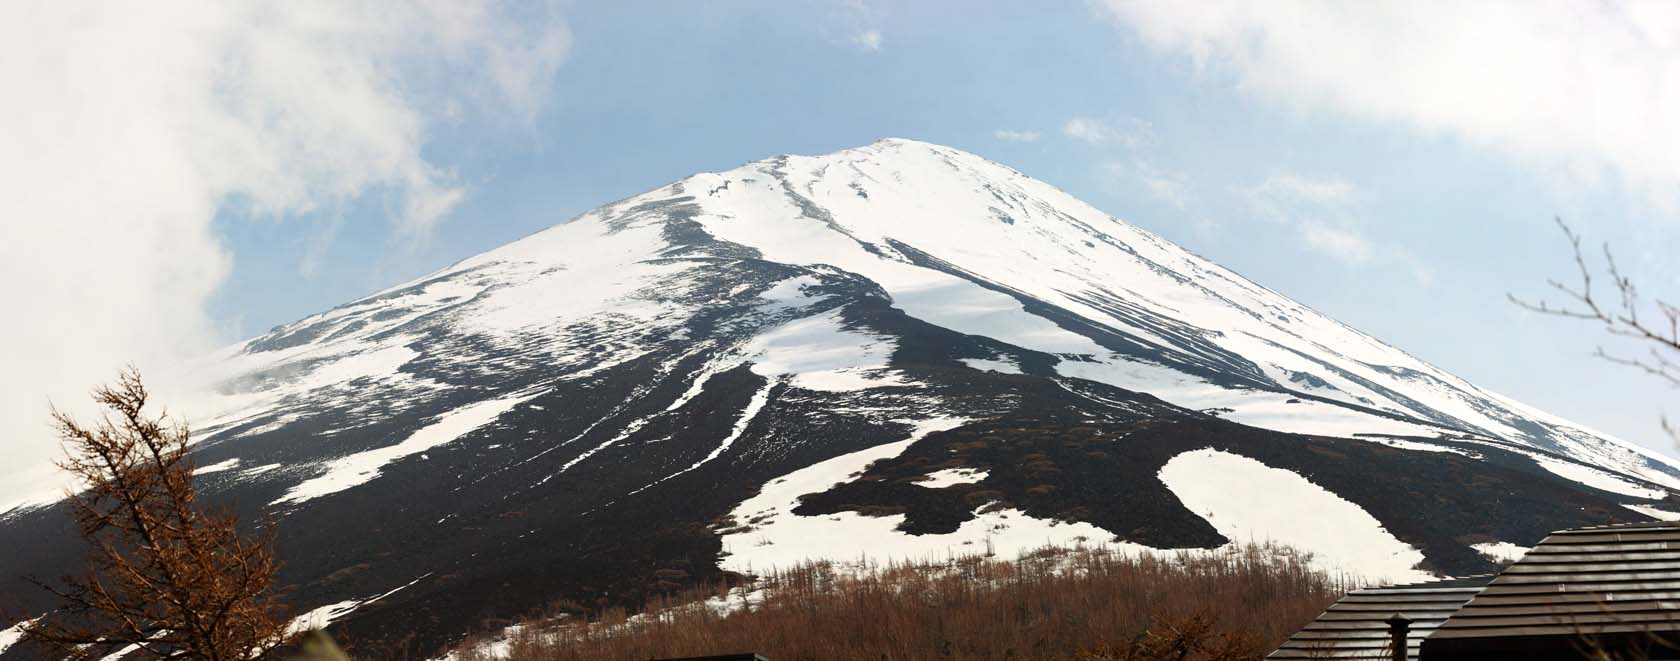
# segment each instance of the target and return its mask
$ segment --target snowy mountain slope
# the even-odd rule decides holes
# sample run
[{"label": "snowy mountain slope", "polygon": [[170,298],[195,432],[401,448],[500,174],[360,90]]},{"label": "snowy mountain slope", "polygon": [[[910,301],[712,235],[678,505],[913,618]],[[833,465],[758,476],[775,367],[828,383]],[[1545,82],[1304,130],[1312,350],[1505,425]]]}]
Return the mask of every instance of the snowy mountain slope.
[{"label": "snowy mountain slope", "polygon": [[[1174,378],[1127,365],[1126,358],[1138,358],[1219,384],[1295,391],[1474,434],[1611,463],[1648,479],[1673,480],[1674,465],[1652,455],[1491,394],[1293,302],[1017,172],[954,150],[906,141],[887,141],[864,148],[812,159],[792,157],[721,174],[695,176],[684,187],[706,187],[698,220],[714,235],[757,247],[777,262],[832,264],[880,283],[897,304],[912,315],[957,330],[1005,340],[1018,346],[1060,355],[1057,374],[1090,378],[1145,392],[1179,394],[1158,385]],[[1029,315],[1046,304],[1079,317],[1050,329]],[[1311,432],[1313,421],[1277,424]],[[964,314],[973,308],[987,309],[987,318]]]},{"label": "snowy mountain slope", "polygon": [[[745,259],[865,277],[908,314],[932,324],[1055,356],[1047,374],[1098,380],[1197,408],[1233,408],[1232,418],[1290,432],[1435,434],[1447,430],[1562,453],[1665,484],[1680,484],[1673,463],[1649,452],[1489,393],[1003,166],[951,149],[903,140],[887,141],[818,158],[783,157],[716,174],[699,174],[469,260],[428,278],[288,326],[237,351],[232,371],[258,375],[302,367],[310,372],[305,386],[267,388],[270,399],[240,399],[232,412],[273,414],[275,397],[353,380],[393,376],[410,357],[412,338],[391,334],[390,329],[447,325],[454,333],[512,351],[497,367],[519,371],[537,359],[573,366],[572,379],[606,367],[579,351],[616,349],[609,360],[625,360],[662,333],[673,332],[711,296],[743,293],[696,290],[678,296],[664,287],[694,285],[692,256]],[[1308,414],[1292,415],[1257,389],[1343,405],[1347,413],[1305,403]],[[773,302],[819,280],[806,276],[766,293]],[[410,400],[428,384],[384,382]],[[523,350],[532,336],[547,339],[542,351]],[[843,339],[842,354],[856,343]]]},{"label": "snowy mountain slope", "polygon": [[[1009,551],[1048,541],[1117,543],[1140,550],[1219,546],[1255,530],[1318,547],[1337,569],[1406,578],[1417,572],[1469,573],[1489,567],[1476,545],[1531,544],[1550,529],[1675,511],[1680,469],[1663,458],[1489,393],[1008,168],[956,150],[907,140],[889,140],[821,157],[782,156],[691,178],[607,206],[429,275],[284,326],[213,356],[207,375],[217,390],[192,406],[203,489],[247,515],[279,517],[290,600],[301,610],[396,592],[339,619],[362,641],[399,641],[427,617],[422,643],[444,643],[489,617],[509,617],[561,597],[587,603],[634,605],[680,574],[690,581],[796,561],[813,553],[941,554],[991,546]],[[0,534],[43,541],[0,557],[0,575],[47,574],[74,553],[58,508],[35,506],[0,515]],[[1358,544],[1229,503],[1231,486],[1293,495],[1299,507],[1357,522]],[[38,595],[0,585],[29,614],[46,608]]]}]

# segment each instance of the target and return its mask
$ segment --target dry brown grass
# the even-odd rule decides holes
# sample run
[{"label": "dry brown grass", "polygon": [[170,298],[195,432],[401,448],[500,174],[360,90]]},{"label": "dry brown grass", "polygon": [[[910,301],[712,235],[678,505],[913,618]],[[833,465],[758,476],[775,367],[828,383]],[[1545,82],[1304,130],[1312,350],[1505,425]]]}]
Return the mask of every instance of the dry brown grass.
[{"label": "dry brown grass", "polygon": [[[649,606],[646,616],[611,610],[583,621],[580,612],[562,613],[526,624],[503,642],[511,660],[646,659],[754,651],[777,661],[817,660],[1050,659],[1258,659],[1345,591],[1345,581],[1310,570],[1298,555],[1285,549],[1252,547],[1236,553],[1193,552],[1164,557],[1134,557],[1102,549],[1046,549],[1012,561],[974,556],[935,563],[861,567],[816,563],[759,577],[752,585],[691,591]],[[464,645],[456,658],[470,661],[491,658],[479,640]]]}]

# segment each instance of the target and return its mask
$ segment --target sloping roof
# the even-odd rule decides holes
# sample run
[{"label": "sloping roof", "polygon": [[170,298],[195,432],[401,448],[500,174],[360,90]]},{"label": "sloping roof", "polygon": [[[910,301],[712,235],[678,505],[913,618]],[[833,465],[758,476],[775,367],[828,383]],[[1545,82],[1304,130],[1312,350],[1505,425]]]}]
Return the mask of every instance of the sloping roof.
[{"label": "sloping roof", "polygon": [[1484,658],[1488,650],[1514,649],[1520,638],[1523,646],[1579,645],[1589,637],[1618,638],[1650,637],[1650,632],[1680,632],[1680,522],[1653,522],[1592,527],[1554,532],[1521,559],[1504,570],[1432,635],[1424,649],[1433,659],[1459,655]]},{"label": "sloping roof", "polygon": [[1408,642],[1408,659],[1416,659],[1420,642],[1481,590],[1492,575],[1417,584],[1350,591],[1266,658],[1273,659],[1390,659],[1388,618],[1398,612],[1412,621]]}]

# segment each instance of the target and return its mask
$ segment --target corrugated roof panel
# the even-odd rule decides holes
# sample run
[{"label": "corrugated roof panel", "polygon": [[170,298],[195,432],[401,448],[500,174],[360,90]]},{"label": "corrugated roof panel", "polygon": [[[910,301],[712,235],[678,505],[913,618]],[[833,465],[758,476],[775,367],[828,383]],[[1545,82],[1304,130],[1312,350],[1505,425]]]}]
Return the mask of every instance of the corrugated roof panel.
[{"label": "corrugated roof panel", "polygon": [[1652,632],[1680,632],[1680,524],[1665,522],[1603,526],[1555,532],[1503,572],[1429,636],[1431,654],[1446,653],[1481,640],[1484,646],[1500,639],[1551,637],[1561,641],[1599,634],[1644,634]]},{"label": "corrugated roof panel", "polygon": [[1420,642],[1478,592],[1491,576],[1412,585],[1355,590],[1348,593],[1266,658],[1281,660],[1306,659],[1389,659],[1389,626],[1385,621],[1398,612],[1412,621],[1407,643],[1410,657],[1415,659]]}]

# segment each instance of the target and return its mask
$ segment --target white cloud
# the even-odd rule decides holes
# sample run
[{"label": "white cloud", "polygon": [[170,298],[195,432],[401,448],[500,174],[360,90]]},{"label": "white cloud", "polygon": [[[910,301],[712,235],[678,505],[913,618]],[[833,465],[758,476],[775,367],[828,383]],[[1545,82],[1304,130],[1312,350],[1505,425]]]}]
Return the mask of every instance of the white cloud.
[{"label": "white cloud", "polygon": [[996,139],[1008,142],[1036,142],[1041,136],[1040,132],[1027,130],[1019,131],[1015,130],[997,129],[993,134]]},{"label": "white cloud", "polygon": [[1063,133],[1069,137],[1092,144],[1117,143],[1129,149],[1136,149],[1154,141],[1155,137],[1152,125],[1145,120],[1128,117],[1116,124],[1105,120],[1085,117],[1074,117],[1066,121],[1063,126]]},{"label": "white cloud", "polygon": [[452,173],[423,156],[432,108],[446,108],[459,97],[475,106],[506,108],[527,119],[537,111],[570,42],[564,24],[544,16],[511,16],[494,2],[461,0],[355,1],[324,0],[113,3],[68,0],[51,3],[9,3],[0,8],[0,80],[6,81],[7,102],[0,107],[0,179],[6,182],[5,222],[0,224],[0,285],[8,322],[0,326],[0,359],[7,367],[0,403],[8,465],[0,476],[0,505],[24,486],[8,478],[58,454],[45,423],[48,397],[75,410],[89,389],[130,361],[155,374],[222,341],[205,307],[232,266],[212,222],[220,211],[277,217],[327,212],[367,193],[393,197],[391,227],[407,237],[424,237],[467,193]]},{"label": "white cloud", "polygon": [[[1116,160],[1108,161],[1100,165],[1099,172],[1105,176],[1126,185],[1136,182],[1154,198],[1181,211],[1189,211],[1198,201],[1196,189],[1189,176],[1183,172],[1164,170],[1142,156],[1136,156],[1129,161]],[[1211,237],[1215,225],[1210,218],[1197,217],[1190,221],[1197,236],[1203,238]]]},{"label": "white cloud", "polygon": [[1375,253],[1370,241],[1348,229],[1316,220],[1303,220],[1298,226],[1304,245],[1313,251],[1348,264],[1362,264],[1370,261]]},{"label": "white cloud", "polygon": [[880,51],[883,46],[883,37],[881,32],[877,29],[869,29],[852,34],[851,40],[853,44],[864,50],[871,51]]},{"label": "white cloud", "polygon": [[1293,227],[1303,247],[1347,264],[1357,265],[1370,262],[1377,252],[1372,244],[1358,232],[1358,189],[1340,178],[1316,178],[1285,172],[1272,175],[1256,186],[1236,189],[1237,193],[1261,220]]},{"label": "white cloud", "polygon": [[1672,204],[1680,174],[1680,76],[1680,4],[1652,2],[1568,2],[1560,0],[1516,0],[1458,3],[1308,0],[1257,3],[1232,0],[1187,3],[1174,0],[1104,0],[1107,13],[1157,51],[1185,56],[1200,69],[1232,74],[1239,89],[1299,111],[1326,110],[1361,119],[1395,123],[1432,134],[1443,132],[1551,169],[1573,173],[1602,171]]},{"label": "white cloud", "polygon": [[1237,190],[1247,203],[1262,219],[1280,223],[1292,222],[1303,208],[1310,208],[1312,213],[1321,214],[1328,212],[1343,218],[1349,217],[1356,202],[1356,190],[1353,185],[1338,178],[1312,178],[1285,172],[1272,175],[1259,185]]},{"label": "white cloud", "polygon": [[1213,238],[1218,232],[1218,224],[1211,218],[1204,216],[1197,216],[1192,221],[1192,229],[1197,237],[1205,240]]},{"label": "white cloud", "polygon": [[1188,176],[1180,172],[1164,172],[1147,161],[1139,159],[1135,163],[1135,170],[1150,193],[1158,199],[1180,209],[1186,208],[1195,198]]},{"label": "white cloud", "polygon": [[1068,120],[1063,127],[1063,133],[1072,138],[1093,144],[1099,144],[1107,142],[1115,138],[1117,133],[1099,120],[1075,117]]},{"label": "white cloud", "polygon": [[325,220],[320,227],[308,234],[305,240],[305,251],[297,270],[298,274],[306,279],[315,277],[328,251],[334,242],[345,221],[345,217],[340,213],[335,213]]},{"label": "white cloud", "polygon": [[884,12],[880,8],[865,0],[844,0],[840,3],[838,20],[849,27],[843,28],[847,42],[861,50],[869,52],[880,52],[884,46],[884,35],[878,26],[882,20]]},{"label": "white cloud", "polygon": [[1085,118],[1072,118],[1064,124],[1063,131],[1067,136],[1093,144],[1101,143],[1108,140],[1111,133],[1109,129],[1099,121]]}]

